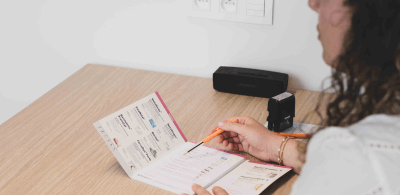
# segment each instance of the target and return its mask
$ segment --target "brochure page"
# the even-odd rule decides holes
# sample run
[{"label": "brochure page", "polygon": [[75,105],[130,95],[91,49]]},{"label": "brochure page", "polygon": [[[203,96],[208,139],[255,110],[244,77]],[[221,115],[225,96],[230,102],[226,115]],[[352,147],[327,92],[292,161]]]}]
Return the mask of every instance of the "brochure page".
[{"label": "brochure page", "polygon": [[188,142],[181,147],[175,150],[167,156],[153,164],[143,169],[136,173],[133,178],[160,188],[179,194],[184,193],[193,194],[191,187],[194,182],[206,188],[236,167],[241,163],[245,161],[245,157],[237,154],[233,154],[206,146],[203,145],[198,147],[189,153],[184,155],[187,151],[196,145],[195,143]]},{"label": "brochure page", "polygon": [[219,186],[226,190],[229,194],[246,195],[258,195],[263,191],[270,185],[279,178],[292,169],[291,167],[287,167],[251,161],[246,161],[235,169],[209,187],[207,190],[211,192],[214,186]]},{"label": "brochure page", "polygon": [[152,94],[114,113],[100,120],[94,124],[114,154],[125,170],[130,169],[131,171],[127,172],[129,175],[151,164],[164,156],[187,141],[175,121],[157,92]]}]

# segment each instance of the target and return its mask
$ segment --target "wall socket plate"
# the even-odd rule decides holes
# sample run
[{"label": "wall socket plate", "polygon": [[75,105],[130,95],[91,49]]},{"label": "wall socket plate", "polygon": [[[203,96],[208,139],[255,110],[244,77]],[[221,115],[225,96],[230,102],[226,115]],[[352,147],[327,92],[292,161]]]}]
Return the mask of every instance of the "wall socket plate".
[{"label": "wall socket plate", "polygon": [[273,12],[274,0],[180,0],[182,6],[182,10],[186,13],[187,16],[192,17],[200,18],[221,20],[254,24],[273,25]]},{"label": "wall socket plate", "polygon": [[194,10],[201,11],[210,11],[211,9],[211,0],[192,0],[193,8]]},{"label": "wall socket plate", "polygon": [[227,13],[236,14],[237,12],[238,7],[238,3],[237,0],[220,0],[220,12],[223,13]]}]

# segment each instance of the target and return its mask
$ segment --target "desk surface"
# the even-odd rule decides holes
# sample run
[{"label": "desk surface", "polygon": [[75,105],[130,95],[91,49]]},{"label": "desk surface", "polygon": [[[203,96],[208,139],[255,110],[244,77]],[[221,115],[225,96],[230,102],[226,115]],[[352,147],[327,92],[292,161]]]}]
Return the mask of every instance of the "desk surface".
[{"label": "desk surface", "polygon": [[[263,124],[266,123],[268,99],[216,92],[212,86],[212,79],[106,66],[89,64],[71,76],[16,115],[0,126],[0,194],[174,194],[167,191],[130,179],[123,170],[92,124],[96,121],[154,92],[158,91],[188,140],[197,142],[206,136],[207,132],[220,121],[233,116],[251,116]],[[296,114],[295,121],[301,121],[313,107],[318,98],[318,92],[314,92],[299,90],[288,90],[296,95]],[[262,194],[289,194],[293,183],[298,175],[291,171],[265,190]],[[314,114],[308,118],[307,123],[315,123],[319,121],[318,117]],[[209,145],[220,148],[215,141],[210,141]],[[260,161],[246,153],[247,159]]]}]

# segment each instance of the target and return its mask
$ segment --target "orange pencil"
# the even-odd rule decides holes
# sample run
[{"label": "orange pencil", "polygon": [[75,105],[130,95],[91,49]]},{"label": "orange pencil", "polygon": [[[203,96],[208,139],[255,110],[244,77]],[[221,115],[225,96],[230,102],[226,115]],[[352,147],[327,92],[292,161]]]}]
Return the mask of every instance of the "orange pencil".
[{"label": "orange pencil", "polygon": [[[206,143],[211,140],[215,137],[219,135],[223,132],[225,131],[223,130],[218,127],[217,127],[216,131],[210,135],[205,138],[195,146],[191,149],[187,151],[184,155],[185,155],[197,147],[203,144],[204,143]],[[232,119],[234,120],[229,120],[229,122],[234,122],[238,123],[239,122],[238,119]]]},{"label": "orange pencil", "polygon": [[306,139],[304,138],[309,138],[312,136],[309,134],[297,134],[289,133],[285,133],[273,132],[277,135],[284,136],[284,137],[289,136],[290,138],[294,137],[292,138],[301,138]]}]

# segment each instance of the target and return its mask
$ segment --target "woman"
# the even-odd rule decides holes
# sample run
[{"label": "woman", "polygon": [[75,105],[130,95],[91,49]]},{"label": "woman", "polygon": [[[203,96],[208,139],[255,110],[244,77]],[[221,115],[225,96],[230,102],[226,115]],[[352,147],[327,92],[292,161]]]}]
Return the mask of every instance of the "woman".
[{"label": "woman", "polygon": [[[327,118],[322,120],[324,125],[330,127],[319,131],[311,139],[308,144],[303,144],[294,140],[290,140],[286,143],[282,158],[284,165],[294,167],[294,171],[300,174],[292,189],[292,194],[400,194],[400,51],[400,0],[309,0],[309,6],[319,14],[318,36],[323,48],[323,60],[333,68],[331,89],[335,90],[337,94],[327,107]],[[239,124],[224,121],[218,124],[225,132],[217,137],[216,141],[234,151],[245,151],[262,160],[278,162],[278,149],[282,142],[282,137],[276,135],[250,117],[234,117],[239,119]],[[211,194],[199,185],[194,184],[192,188],[197,195],[206,195]],[[212,193],[218,195],[226,195],[226,191],[219,187],[215,187]],[[319,113],[319,105],[315,111]]]}]

